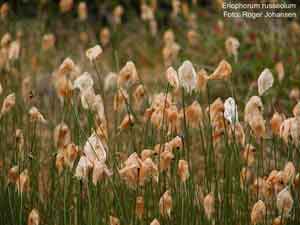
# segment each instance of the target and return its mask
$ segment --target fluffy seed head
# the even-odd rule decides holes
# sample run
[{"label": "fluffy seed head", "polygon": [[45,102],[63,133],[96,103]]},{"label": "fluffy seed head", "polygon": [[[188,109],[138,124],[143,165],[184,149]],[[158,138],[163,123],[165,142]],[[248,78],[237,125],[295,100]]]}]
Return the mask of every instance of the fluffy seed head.
[{"label": "fluffy seed head", "polygon": [[279,212],[279,215],[284,215],[282,216],[287,217],[292,209],[294,201],[287,187],[282,190],[282,191],[278,193],[277,198],[276,205],[277,203],[277,208]]},{"label": "fluffy seed head", "polygon": [[260,75],[257,81],[258,83],[258,92],[261,97],[268,89],[272,87],[274,80],[273,76],[270,70],[269,69],[265,69]]},{"label": "fluffy seed head", "polygon": [[209,220],[211,220],[215,211],[215,199],[213,194],[211,193],[207,194],[204,198],[203,203],[204,210],[206,215]]},{"label": "fluffy seed head", "polygon": [[163,217],[171,217],[172,203],[172,199],[171,194],[169,190],[167,190],[162,196],[160,199],[159,203],[159,207],[160,213]]},{"label": "fluffy seed head", "polygon": [[259,200],[259,201],[255,203],[252,209],[251,216],[251,223],[254,225],[261,223],[263,223],[264,219],[266,215],[266,208],[265,203],[261,200]]},{"label": "fluffy seed head", "polygon": [[100,45],[95,45],[94,47],[90,48],[87,50],[86,51],[86,55],[87,57],[91,62],[95,60],[101,55],[103,51]]},{"label": "fluffy seed head", "polygon": [[177,172],[179,177],[180,177],[181,182],[186,182],[186,181],[189,177],[190,176],[189,171],[188,162],[184,160],[179,160],[178,164],[178,168]]},{"label": "fluffy seed head", "polygon": [[27,224],[28,225],[39,225],[40,221],[40,218],[39,213],[37,209],[32,209],[32,211],[30,213],[28,217]]},{"label": "fluffy seed head", "polygon": [[173,88],[178,89],[179,85],[179,83],[178,76],[176,71],[173,67],[169,67],[166,72],[166,78],[169,83]]},{"label": "fluffy seed head", "polygon": [[232,72],[232,68],[230,64],[225,60],[222,60],[219,64],[217,68],[215,70],[209,77],[210,80],[219,80],[228,79]]}]

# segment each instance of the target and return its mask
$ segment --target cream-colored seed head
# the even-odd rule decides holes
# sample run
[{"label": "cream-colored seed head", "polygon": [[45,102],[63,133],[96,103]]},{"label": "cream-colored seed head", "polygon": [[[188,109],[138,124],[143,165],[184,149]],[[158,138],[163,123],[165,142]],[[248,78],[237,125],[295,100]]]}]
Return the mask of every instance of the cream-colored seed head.
[{"label": "cream-colored seed head", "polygon": [[44,117],[39,111],[36,107],[32,107],[29,111],[29,115],[30,119],[31,122],[35,122],[44,123],[44,124],[48,122],[47,121]]},{"label": "cream-colored seed head", "polygon": [[28,218],[27,225],[39,225],[40,223],[40,218],[39,213],[37,209],[32,209],[32,210],[29,215]]},{"label": "cream-colored seed head", "polygon": [[211,220],[212,219],[215,212],[215,198],[213,194],[214,193],[210,193],[208,194],[204,197],[203,204],[204,210],[206,215],[209,220]]},{"label": "cream-colored seed head", "polygon": [[261,200],[259,200],[259,201],[255,203],[252,209],[251,216],[251,223],[254,225],[258,224],[263,223],[264,220],[266,215],[266,208],[265,203]]},{"label": "cream-colored seed head", "polygon": [[16,102],[16,98],[15,93],[12,93],[8,95],[4,100],[2,104],[2,106],[0,114],[0,118],[6,114],[15,106]]},{"label": "cream-colored seed head", "polygon": [[144,214],[145,209],[144,208],[144,198],[142,196],[138,196],[136,199],[136,216],[140,219],[142,219]]},{"label": "cream-colored seed head", "polygon": [[214,71],[209,77],[210,80],[221,80],[225,79],[225,80],[229,78],[232,72],[232,68],[230,64],[225,60],[222,60]]},{"label": "cream-colored seed head", "polygon": [[294,201],[288,189],[288,187],[287,187],[282,190],[282,191],[278,193],[276,202],[279,215],[283,215],[285,217],[289,216],[290,213],[292,209]]},{"label": "cream-colored seed head", "polygon": [[160,225],[159,221],[156,219],[155,219],[149,224],[152,225]]},{"label": "cream-colored seed head", "polygon": [[189,171],[188,162],[184,160],[179,160],[178,165],[178,170],[177,172],[179,177],[181,181],[182,182],[186,182],[186,181],[189,177],[190,176]]},{"label": "cream-colored seed head", "polygon": [[74,2],[72,1],[74,0],[60,0],[59,4],[60,10],[62,13],[66,13],[72,10]]},{"label": "cream-colored seed head", "polygon": [[279,62],[275,65],[275,69],[277,73],[277,74],[278,79],[281,83],[282,81],[283,80],[285,76],[285,72],[283,63],[281,62]]},{"label": "cream-colored seed head", "polygon": [[160,213],[163,217],[171,217],[172,203],[173,202],[172,199],[171,194],[169,190],[167,190],[162,196],[160,199],[159,203],[159,207]]},{"label": "cream-colored seed head", "polygon": [[179,86],[179,84],[178,75],[176,71],[173,67],[169,67],[166,72],[166,78],[168,82],[173,88],[177,89]]},{"label": "cream-colored seed head", "polygon": [[86,50],[86,55],[87,57],[91,62],[95,60],[101,55],[103,51],[100,45],[95,45],[95,46]]},{"label": "cream-colored seed head", "polygon": [[109,219],[109,224],[112,225],[120,225],[120,221],[119,218],[112,216],[110,216]]},{"label": "cream-colored seed head", "polygon": [[270,70],[269,69],[265,69],[260,75],[257,81],[258,83],[258,92],[261,97],[266,91],[272,87],[274,80],[273,76]]},{"label": "cream-colored seed head", "polygon": [[78,6],[78,14],[79,20],[84,21],[88,18],[88,11],[86,2],[80,2]]},{"label": "cream-colored seed head", "polygon": [[188,92],[189,92],[193,91],[196,87],[197,82],[196,77],[197,75],[193,65],[189,60],[185,60],[179,68],[178,70],[179,84]]}]

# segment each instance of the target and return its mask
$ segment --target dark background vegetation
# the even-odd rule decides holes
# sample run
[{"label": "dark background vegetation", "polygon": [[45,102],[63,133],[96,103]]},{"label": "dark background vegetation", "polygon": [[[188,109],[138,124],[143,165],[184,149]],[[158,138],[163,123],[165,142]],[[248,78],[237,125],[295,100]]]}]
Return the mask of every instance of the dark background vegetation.
[{"label": "dark background vegetation", "polygon": [[[37,16],[39,10],[43,9],[52,14],[59,14],[59,0],[11,0],[7,1],[3,0],[0,0],[0,3],[9,2],[12,10],[16,15],[23,17],[32,17]],[[125,9],[127,13],[139,14],[140,10],[140,0],[86,0],[89,9],[90,15],[94,18],[102,18],[105,14],[110,13],[113,8],[117,5],[121,4]],[[171,0],[157,0],[157,4],[159,9],[160,9],[160,13],[168,13],[171,9]],[[205,7],[208,9],[212,9],[212,4],[213,0],[197,0],[198,6]],[[251,2],[254,3],[258,3],[262,0],[230,0],[230,2],[236,2],[247,3]],[[300,1],[298,0],[285,0],[280,2],[293,3],[299,5]],[[80,2],[85,0],[74,0],[74,7]],[[193,0],[183,0],[180,2],[186,2],[191,3]],[[41,4],[41,2],[46,2],[45,4]]]}]

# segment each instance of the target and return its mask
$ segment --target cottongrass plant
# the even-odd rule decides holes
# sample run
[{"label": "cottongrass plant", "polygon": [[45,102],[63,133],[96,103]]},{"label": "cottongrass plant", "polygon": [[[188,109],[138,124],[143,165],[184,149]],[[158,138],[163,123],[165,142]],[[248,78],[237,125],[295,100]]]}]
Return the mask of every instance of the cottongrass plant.
[{"label": "cottongrass plant", "polygon": [[[187,19],[188,29],[183,42],[174,25],[161,34],[158,29],[159,16],[156,1],[141,2],[141,20],[147,24],[153,42],[160,35],[162,39],[157,55],[160,62],[159,82],[153,83],[156,78],[147,77],[142,59],[154,68],[158,62],[146,59],[144,51],[131,52],[124,43],[117,43],[122,30],[127,8],[120,5],[113,5],[109,20],[112,27],[102,27],[96,31],[99,40],[90,40],[90,31],[83,29],[90,19],[88,2],[77,3],[71,0],[60,0],[57,8],[64,18],[71,19],[70,12],[77,10],[76,18],[82,27],[78,33],[81,52],[79,57],[65,50],[62,55],[55,55],[60,46],[59,32],[43,31],[39,36],[39,50],[25,49],[23,32],[2,32],[0,51],[0,70],[2,77],[0,82],[0,134],[2,138],[0,144],[0,223],[10,225],[70,224],[149,225],[172,224],[239,224],[248,225],[271,224],[275,225],[298,224],[300,176],[299,170],[300,110],[300,92],[298,87],[287,81],[292,69],[276,58],[274,65],[264,61],[250,69],[241,62],[248,57],[244,51],[248,44],[255,50],[262,48],[255,34],[233,36],[228,34],[224,21],[220,20],[210,29],[215,39],[224,45],[221,52],[215,42],[204,41],[196,22],[198,15],[194,10],[197,6],[194,2],[192,7],[182,1],[172,1],[170,19],[174,24]],[[185,50],[200,51],[207,48],[215,53],[210,61],[196,60],[188,55]],[[3,3],[0,8],[1,20],[6,23],[9,19],[9,3]],[[44,88],[39,80],[47,64],[52,70]],[[238,73],[255,71],[255,80],[248,84],[249,78],[241,78]],[[300,32],[299,23],[292,21],[290,30],[295,38]],[[291,87],[287,94],[290,98],[282,103],[281,88]],[[112,58],[116,66],[110,66],[106,61]],[[255,59],[259,54],[251,49]],[[279,105],[287,106],[284,110]]]}]

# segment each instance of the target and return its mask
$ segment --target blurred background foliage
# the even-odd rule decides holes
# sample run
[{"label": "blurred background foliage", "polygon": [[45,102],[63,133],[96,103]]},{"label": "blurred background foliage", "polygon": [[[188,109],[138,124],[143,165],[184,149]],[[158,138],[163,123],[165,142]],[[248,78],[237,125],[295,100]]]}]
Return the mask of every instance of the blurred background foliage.
[{"label": "blurred background foliage", "polygon": [[[74,6],[78,5],[78,3],[83,2],[87,2],[90,18],[91,19],[105,19],[112,10],[118,5],[122,5],[124,8],[127,16],[126,16],[125,20],[132,16],[140,15],[140,8],[141,2],[150,3],[154,1],[146,0],[81,0],[73,0]],[[11,8],[18,17],[33,17],[38,16],[40,11],[45,11],[51,15],[60,15],[59,4],[60,0],[2,0],[0,3],[8,2],[11,6]],[[172,8],[172,0],[156,0],[158,18],[163,18],[171,12]],[[196,2],[193,6],[203,7],[209,10],[214,11],[214,2],[220,2],[223,0],[183,0],[182,3],[187,3],[192,6],[192,2]],[[235,0],[229,2],[238,3],[253,3],[270,2],[274,2],[274,0]],[[290,3],[299,4],[299,0],[279,0],[276,2],[283,3]],[[76,16],[76,10],[73,15]]]}]

